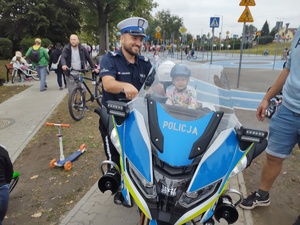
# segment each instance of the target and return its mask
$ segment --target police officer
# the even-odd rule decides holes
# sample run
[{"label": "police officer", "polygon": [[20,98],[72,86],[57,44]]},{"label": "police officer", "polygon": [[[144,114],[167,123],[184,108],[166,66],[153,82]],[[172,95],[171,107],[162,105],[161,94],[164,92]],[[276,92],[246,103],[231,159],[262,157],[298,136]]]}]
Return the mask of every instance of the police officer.
[{"label": "police officer", "polygon": [[[108,52],[102,57],[100,65],[100,76],[103,86],[103,93],[102,104],[109,100],[118,100],[122,98],[132,99],[137,96],[138,92],[141,88],[152,66],[148,58],[139,55],[140,53],[145,35],[145,30],[148,26],[148,21],[140,17],[133,17],[121,21],[117,26],[121,33],[120,39],[121,47],[120,49],[113,52]],[[99,129],[103,140],[106,156],[108,160],[111,160],[120,166],[119,154],[111,142],[105,125],[100,117],[99,125]],[[114,202],[117,204],[126,204],[123,201],[123,196],[119,193],[115,194]]]}]

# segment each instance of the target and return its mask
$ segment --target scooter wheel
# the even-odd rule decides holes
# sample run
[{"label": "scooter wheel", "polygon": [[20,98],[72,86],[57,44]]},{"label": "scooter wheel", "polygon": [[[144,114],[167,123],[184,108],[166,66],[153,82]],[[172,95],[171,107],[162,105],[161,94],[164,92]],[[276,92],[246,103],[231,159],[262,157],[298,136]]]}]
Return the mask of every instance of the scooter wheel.
[{"label": "scooter wheel", "polygon": [[56,159],[52,159],[50,162],[50,168],[54,168],[55,167],[55,163],[58,161]]},{"label": "scooter wheel", "polygon": [[64,164],[64,168],[67,172],[68,171],[72,169],[72,162],[68,161]]},{"label": "scooter wheel", "polygon": [[80,151],[84,152],[86,149],[86,145],[84,144],[82,144],[79,149],[80,149]]}]

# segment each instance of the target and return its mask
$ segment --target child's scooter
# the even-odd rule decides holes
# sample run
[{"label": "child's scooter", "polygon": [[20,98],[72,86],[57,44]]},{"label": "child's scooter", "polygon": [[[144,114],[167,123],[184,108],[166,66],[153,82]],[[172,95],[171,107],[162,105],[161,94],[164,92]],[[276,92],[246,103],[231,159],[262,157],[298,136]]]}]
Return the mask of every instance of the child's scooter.
[{"label": "child's scooter", "polygon": [[59,167],[64,167],[65,170],[69,171],[72,167],[72,162],[74,161],[87,150],[85,144],[82,144],[79,149],[66,158],[65,158],[63,150],[62,135],[61,131],[61,127],[64,127],[69,128],[70,124],[62,124],[48,123],[47,121],[46,126],[54,126],[58,127],[58,132],[57,136],[59,140],[60,152],[60,159],[58,162],[56,159],[52,159],[50,163],[50,167],[53,168],[56,166]]},{"label": "child's scooter", "polygon": [[12,179],[9,186],[9,193],[11,193],[13,189],[14,189],[17,184],[19,179],[20,173],[16,171],[14,171],[13,174]]}]

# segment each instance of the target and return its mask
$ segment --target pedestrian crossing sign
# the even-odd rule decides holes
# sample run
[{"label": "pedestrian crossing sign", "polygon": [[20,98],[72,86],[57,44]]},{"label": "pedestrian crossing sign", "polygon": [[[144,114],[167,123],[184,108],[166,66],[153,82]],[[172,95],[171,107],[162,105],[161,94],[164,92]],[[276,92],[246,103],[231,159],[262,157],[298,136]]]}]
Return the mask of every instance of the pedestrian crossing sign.
[{"label": "pedestrian crossing sign", "polygon": [[210,27],[212,28],[219,27],[219,23],[220,19],[219,17],[211,17],[210,20]]},{"label": "pedestrian crossing sign", "polygon": [[254,21],[248,6],[246,6],[246,7],[239,19],[238,22],[254,22]]}]

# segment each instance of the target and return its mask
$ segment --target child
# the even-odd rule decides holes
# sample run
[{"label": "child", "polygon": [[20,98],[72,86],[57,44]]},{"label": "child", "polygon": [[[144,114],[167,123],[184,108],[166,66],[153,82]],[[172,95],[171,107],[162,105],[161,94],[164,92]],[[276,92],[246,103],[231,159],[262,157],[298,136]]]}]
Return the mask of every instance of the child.
[{"label": "child", "polygon": [[[14,69],[17,70],[18,70],[19,75],[21,75],[21,71],[19,70],[26,70],[28,66],[28,64],[26,60],[22,57],[22,53],[20,51],[16,51],[15,54],[15,55],[12,59],[10,63],[11,64],[12,64]],[[21,77],[22,79],[23,81],[23,77]]]},{"label": "child", "polygon": [[183,64],[178,64],[172,67],[170,75],[172,78],[173,85],[169,86],[166,91],[166,95],[168,99],[165,104],[175,105],[179,105],[183,106],[187,108],[196,109],[197,107],[197,93],[195,89],[188,85],[189,79],[191,75],[191,72],[187,65]]},{"label": "child", "polygon": [[11,64],[13,64],[13,67],[17,69],[20,68],[22,68],[24,66],[28,66],[28,64],[26,60],[22,57],[22,53],[20,51],[16,51],[15,54],[15,55],[12,59],[10,63]]}]

